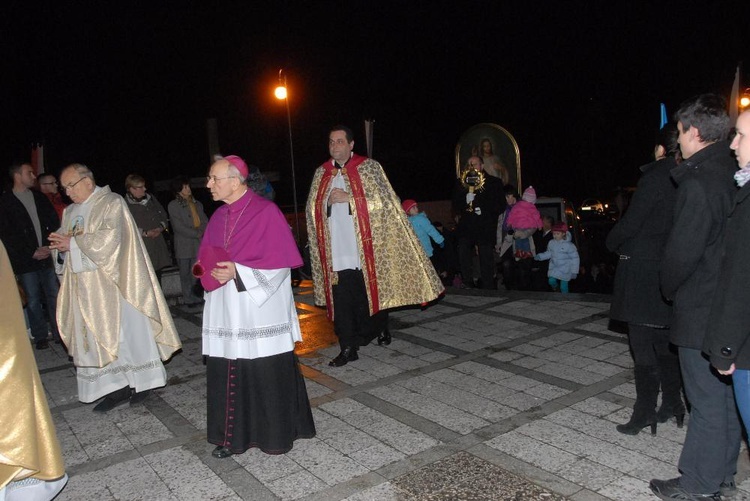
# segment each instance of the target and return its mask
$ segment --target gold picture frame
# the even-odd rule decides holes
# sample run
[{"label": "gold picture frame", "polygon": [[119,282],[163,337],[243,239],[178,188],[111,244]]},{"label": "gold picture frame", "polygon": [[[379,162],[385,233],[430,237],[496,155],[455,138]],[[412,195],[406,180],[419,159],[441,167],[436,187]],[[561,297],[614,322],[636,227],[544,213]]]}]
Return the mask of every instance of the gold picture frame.
[{"label": "gold picture frame", "polygon": [[510,132],[499,125],[492,123],[479,123],[466,130],[461,136],[455,150],[456,172],[456,177],[460,178],[462,170],[466,165],[468,158],[477,153],[482,157],[480,144],[487,141],[491,144],[493,154],[499,158],[501,164],[507,172],[508,183],[513,185],[520,194],[522,189],[520,154],[517,142]]}]

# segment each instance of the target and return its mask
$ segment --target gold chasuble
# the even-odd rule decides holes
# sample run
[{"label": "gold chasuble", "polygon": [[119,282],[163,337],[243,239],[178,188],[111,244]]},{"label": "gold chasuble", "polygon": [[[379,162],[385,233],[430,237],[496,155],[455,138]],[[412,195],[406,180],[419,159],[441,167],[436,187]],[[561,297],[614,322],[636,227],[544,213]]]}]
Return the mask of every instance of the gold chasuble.
[{"label": "gold chasuble", "polygon": [[27,334],[19,293],[5,247],[0,243],[0,394],[0,484],[1,489],[12,480],[18,480],[31,476],[43,480],[53,480],[62,477],[65,473],[60,448],[42,384]]},{"label": "gold chasuble", "polygon": [[[83,227],[70,219],[71,205],[64,212],[61,231],[70,232],[81,251],[96,267],[89,271],[73,273],[71,259],[66,259],[58,298],[57,317],[60,334],[74,359],[77,367],[105,367],[118,357],[121,317],[121,297],[149,319],[161,359],[167,360],[182,347],[169,309],[132,216],[123,198],[111,192],[108,186],[94,192],[84,204],[92,204],[90,214],[83,223]],[[74,312],[81,315],[82,332],[80,337],[74,335],[75,323]],[[54,251],[53,260],[58,257]]]},{"label": "gold chasuble", "polygon": [[[444,288],[431,262],[425,253],[407,217],[380,164],[374,160],[357,155],[353,156],[341,171],[350,199],[350,210],[353,217],[359,255],[366,286],[370,315],[382,310],[430,302],[443,293]],[[332,181],[338,172],[330,160],[316,170],[310,190],[306,211],[315,302],[318,306],[327,306],[328,318],[332,320],[334,316],[331,286],[337,282],[337,275],[332,268],[330,227],[327,215],[327,203]]]}]

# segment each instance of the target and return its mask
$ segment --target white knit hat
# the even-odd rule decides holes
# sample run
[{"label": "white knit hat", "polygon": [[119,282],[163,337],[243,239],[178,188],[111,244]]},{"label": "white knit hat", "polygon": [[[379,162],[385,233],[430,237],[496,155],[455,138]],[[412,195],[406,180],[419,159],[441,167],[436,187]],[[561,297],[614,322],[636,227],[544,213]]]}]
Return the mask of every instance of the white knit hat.
[{"label": "white knit hat", "polygon": [[526,190],[525,189],[522,196],[522,200],[532,203],[535,203],[537,196],[533,186],[529,186]]}]

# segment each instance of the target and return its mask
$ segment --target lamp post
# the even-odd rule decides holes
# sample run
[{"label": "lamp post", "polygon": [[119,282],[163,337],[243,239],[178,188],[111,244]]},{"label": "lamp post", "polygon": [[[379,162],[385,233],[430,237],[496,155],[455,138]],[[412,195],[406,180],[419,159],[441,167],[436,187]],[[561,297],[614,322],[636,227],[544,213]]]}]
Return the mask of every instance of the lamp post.
[{"label": "lamp post", "polygon": [[285,100],[288,123],[290,154],[292,181],[293,203],[297,244],[301,246],[300,235],[300,230],[298,214],[298,207],[296,187],[295,166],[294,161],[293,144],[291,118],[286,73],[280,68],[278,77],[279,83],[274,92],[275,97],[280,100]]}]

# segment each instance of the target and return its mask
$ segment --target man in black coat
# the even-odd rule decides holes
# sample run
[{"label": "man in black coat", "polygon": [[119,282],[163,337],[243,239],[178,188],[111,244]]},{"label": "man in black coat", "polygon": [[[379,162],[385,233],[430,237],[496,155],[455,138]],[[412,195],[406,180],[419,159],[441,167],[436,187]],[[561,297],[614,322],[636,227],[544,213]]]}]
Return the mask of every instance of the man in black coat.
[{"label": "man in black coat", "polygon": [[475,169],[483,175],[484,183],[482,187],[475,190],[465,187],[459,178],[454,191],[452,201],[454,214],[460,217],[457,228],[459,263],[464,286],[468,288],[474,288],[473,273],[473,261],[475,245],[478,251],[481,285],[482,289],[495,289],[494,273],[495,269],[494,256],[494,250],[498,217],[505,208],[504,187],[502,181],[483,170],[482,159],[476,156],[468,158],[466,169]]},{"label": "man in black coat", "polygon": [[713,298],[717,290],[721,255],[721,240],[736,190],[733,176],[736,166],[726,141],[730,127],[726,104],[718,95],[704,94],[686,101],[675,115],[679,132],[679,144],[684,161],[672,170],[672,177],[678,186],[674,215],[674,225],[667,242],[661,268],[660,281],[663,295],[674,303],[670,340],[678,348],[685,393],[691,405],[690,421],[678,467],[683,476],[669,480],[652,480],[649,487],[661,499],[720,499],[720,490],[726,492],[733,487],[741,436],[741,430],[731,386],[726,378],[717,374],[701,351],[706,333]]},{"label": "man in black coat", "polygon": [[27,296],[27,310],[32,336],[38,349],[48,348],[48,330],[44,312],[45,305],[51,333],[55,339],[60,340],[56,319],[56,303],[59,285],[50,254],[48,235],[59,228],[60,222],[54,207],[46,196],[34,189],[36,177],[30,164],[15,164],[10,167],[8,172],[13,184],[12,189],[4,194],[0,200],[0,213],[2,217],[0,224],[0,237],[7,249],[13,269]]}]

